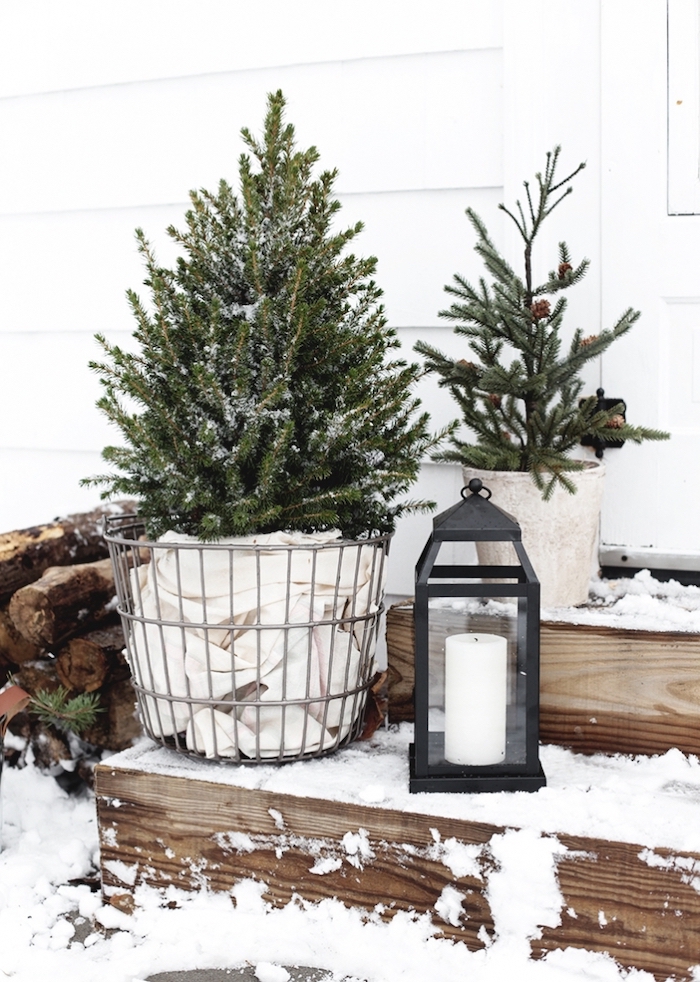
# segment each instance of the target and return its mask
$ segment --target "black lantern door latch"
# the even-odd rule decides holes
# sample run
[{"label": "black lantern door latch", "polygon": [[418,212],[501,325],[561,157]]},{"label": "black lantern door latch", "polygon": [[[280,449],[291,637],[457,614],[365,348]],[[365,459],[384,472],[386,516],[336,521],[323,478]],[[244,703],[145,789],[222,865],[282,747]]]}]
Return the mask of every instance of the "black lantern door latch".
[{"label": "black lantern door latch", "polygon": [[604,439],[597,435],[590,434],[584,435],[581,439],[581,445],[594,448],[597,459],[602,459],[605,449],[618,449],[624,445],[625,440],[615,439],[613,435],[617,426],[622,426],[626,421],[626,405],[623,399],[606,397],[603,387],[596,389],[597,403],[595,412],[608,411],[617,406],[621,407],[618,414],[614,417],[609,425],[611,437]]}]

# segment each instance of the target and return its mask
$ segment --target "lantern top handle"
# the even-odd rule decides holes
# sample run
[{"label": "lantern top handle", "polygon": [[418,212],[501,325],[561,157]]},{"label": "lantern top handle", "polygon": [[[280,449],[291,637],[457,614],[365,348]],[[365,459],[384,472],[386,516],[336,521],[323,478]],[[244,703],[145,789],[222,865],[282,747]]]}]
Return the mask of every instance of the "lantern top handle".
[{"label": "lantern top handle", "polygon": [[[463,499],[467,499],[467,492],[484,497],[488,500],[492,497],[492,492],[488,488],[484,486],[482,481],[478,478],[472,478],[466,487],[463,487],[460,493]],[[480,495],[482,490],[486,492],[485,496]]]},{"label": "lantern top handle", "polygon": [[489,500],[492,496],[491,490],[485,487],[480,479],[472,478],[460,493],[460,501],[433,519],[433,539],[443,541],[512,541],[521,540],[521,530],[517,520]]}]

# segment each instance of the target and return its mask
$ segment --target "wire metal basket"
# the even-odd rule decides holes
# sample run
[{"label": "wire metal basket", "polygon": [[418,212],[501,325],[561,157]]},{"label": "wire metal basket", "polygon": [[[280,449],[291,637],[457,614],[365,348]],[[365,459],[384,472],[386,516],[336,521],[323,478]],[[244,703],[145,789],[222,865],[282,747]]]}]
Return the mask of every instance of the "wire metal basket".
[{"label": "wire metal basket", "polygon": [[106,519],[105,534],[112,562],[127,652],[144,728],[152,739],[189,756],[234,762],[282,762],[326,755],[357,738],[362,730],[365,701],[374,676],[374,653],[383,603],[385,566],[391,534],[355,541],[278,533],[210,544],[169,533],[158,542],[145,540],[145,527],[136,516],[122,515]]}]

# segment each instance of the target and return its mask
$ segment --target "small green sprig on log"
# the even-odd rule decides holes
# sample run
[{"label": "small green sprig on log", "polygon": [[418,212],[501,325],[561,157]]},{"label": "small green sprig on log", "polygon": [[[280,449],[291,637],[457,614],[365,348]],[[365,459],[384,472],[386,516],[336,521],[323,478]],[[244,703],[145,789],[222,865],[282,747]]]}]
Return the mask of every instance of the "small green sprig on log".
[{"label": "small green sprig on log", "polygon": [[65,687],[59,686],[54,690],[41,689],[30,697],[27,710],[37,716],[40,721],[48,725],[52,725],[62,731],[79,735],[95,722],[98,714],[104,711],[99,705],[99,695],[95,693],[80,693],[71,697]]}]

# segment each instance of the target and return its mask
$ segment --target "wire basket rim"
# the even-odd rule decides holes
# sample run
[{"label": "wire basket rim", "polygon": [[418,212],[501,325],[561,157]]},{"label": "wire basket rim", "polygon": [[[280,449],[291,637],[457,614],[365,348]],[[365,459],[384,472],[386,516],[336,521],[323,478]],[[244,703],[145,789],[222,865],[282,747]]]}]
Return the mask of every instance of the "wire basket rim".
[{"label": "wire basket rim", "polygon": [[[394,531],[384,533],[374,532],[363,538],[339,538],[324,542],[260,543],[238,541],[234,542],[223,542],[219,540],[206,541],[194,539],[190,542],[124,538],[115,533],[122,529],[132,529],[139,525],[145,529],[145,522],[136,514],[122,514],[114,516],[106,516],[104,520],[103,534],[106,542],[122,546],[135,546],[151,549],[210,549],[218,551],[235,550],[260,551],[295,550],[302,549],[307,551],[354,547],[388,542],[394,537]],[[250,535],[271,535],[280,532],[291,535],[299,531],[279,529],[272,532],[250,533]],[[109,523],[120,523],[118,529],[112,530]],[[298,533],[304,535],[323,534],[319,533]]]}]

